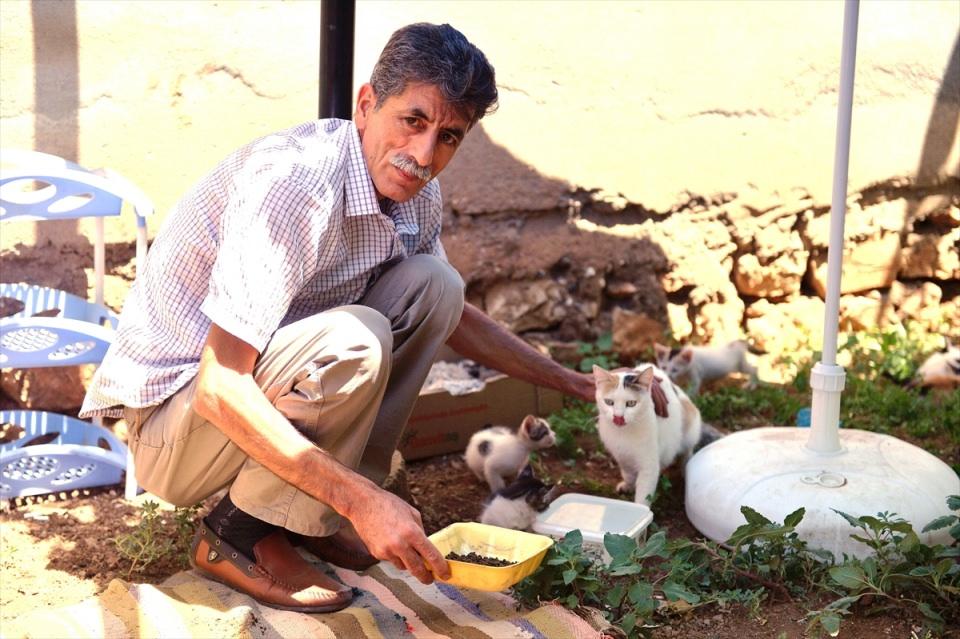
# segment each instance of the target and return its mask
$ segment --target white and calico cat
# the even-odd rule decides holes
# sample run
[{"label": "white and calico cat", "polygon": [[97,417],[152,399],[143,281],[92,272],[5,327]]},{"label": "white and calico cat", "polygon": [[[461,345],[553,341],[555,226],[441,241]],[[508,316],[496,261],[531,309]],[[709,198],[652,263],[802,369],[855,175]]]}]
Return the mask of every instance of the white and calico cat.
[{"label": "white and calico cat", "polygon": [[757,369],[747,359],[748,344],[743,340],[735,340],[725,345],[715,347],[690,345],[679,348],[673,348],[657,343],[654,346],[658,367],[663,370],[672,381],[679,383],[684,378],[690,379],[689,393],[697,396],[702,383],[724,377],[733,372],[747,373],[750,379],[749,388],[754,388],[756,384]]},{"label": "white and calico cat", "polygon": [[484,506],[480,519],[481,523],[519,530],[530,530],[538,514],[547,508],[559,491],[559,485],[549,486],[536,478],[529,463],[521,471],[517,478],[510,484],[491,495]]},{"label": "white and calico cat", "polygon": [[[598,430],[601,442],[618,463],[623,480],[617,487],[618,492],[634,491],[634,502],[649,504],[657,485],[660,472],[682,455],[685,462],[701,438],[702,422],[699,411],[682,390],[668,380],[665,372],[650,364],[641,364],[634,368],[609,371],[594,365],[598,414]],[[655,412],[651,392],[654,375],[658,378],[667,400],[668,417],[659,417]]]},{"label": "white and calico cat", "polygon": [[943,350],[930,355],[918,369],[915,378],[909,385],[925,388],[943,388],[947,389],[960,388],[960,347],[954,345],[946,338]]},{"label": "white and calico cat", "polygon": [[547,421],[532,415],[526,415],[516,433],[503,426],[492,426],[477,432],[470,439],[465,452],[465,462],[478,478],[487,482],[492,492],[496,492],[506,486],[506,479],[516,476],[527,462],[531,451],[547,448],[555,444],[555,435]]}]

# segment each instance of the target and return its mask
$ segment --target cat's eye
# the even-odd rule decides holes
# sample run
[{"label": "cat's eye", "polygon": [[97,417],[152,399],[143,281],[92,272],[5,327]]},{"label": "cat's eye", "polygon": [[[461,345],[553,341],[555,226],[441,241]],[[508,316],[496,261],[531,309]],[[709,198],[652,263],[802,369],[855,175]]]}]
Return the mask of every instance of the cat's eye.
[{"label": "cat's eye", "polygon": [[611,406],[615,405],[614,404],[614,400],[610,399],[605,399],[604,401],[606,405]]},{"label": "cat's eye", "polygon": [[636,400],[630,400],[626,402],[626,406],[628,407],[632,407],[636,406],[637,402]]}]

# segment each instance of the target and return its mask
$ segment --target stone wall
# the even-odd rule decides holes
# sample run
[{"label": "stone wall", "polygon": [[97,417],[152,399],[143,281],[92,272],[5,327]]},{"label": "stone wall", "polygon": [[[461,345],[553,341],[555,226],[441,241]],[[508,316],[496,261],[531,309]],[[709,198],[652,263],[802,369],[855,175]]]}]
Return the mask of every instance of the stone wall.
[{"label": "stone wall", "polygon": [[[694,199],[679,210],[660,215],[625,207],[621,212],[598,213],[587,203],[568,211],[542,215],[513,224],[472,221],[465,226],[454,217],[444,240],[457,268],[467,277],[471,300],[514,330],[551,340],[590,339],[610,329],[622,351],[637,354],[650,339],[711,344],[747,336],[758,351],[779,355],[807,346],[821,347],[830,208],[798,189],[784,195],[750,190]],[[851,196],[846,217],[840,313],[840,330],[857,330],[909,320],[960,337],[960,180],[952,178],[926,188],[891,182]]]}]

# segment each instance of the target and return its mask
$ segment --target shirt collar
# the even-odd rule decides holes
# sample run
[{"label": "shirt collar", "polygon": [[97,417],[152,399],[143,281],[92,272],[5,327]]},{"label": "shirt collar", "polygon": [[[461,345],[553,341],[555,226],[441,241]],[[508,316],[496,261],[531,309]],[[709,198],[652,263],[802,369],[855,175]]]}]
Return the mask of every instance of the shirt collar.
[{"label": "shirt collar", "polygon": [[347,162],[345,182],[345,216],[349,217],[362,215],[381,214],[374,185],[363,157],[362,146],[356,125],[351,121],[348,127]]},{"label": "shirt collar", "polygon": [[[347,169],[345,184],[345,216],[349,217],[363,215],[382,214],[374,185],[362,153],[362,144],[355,123],[351,122],[349,127],[348,140]],[[406,202],[390,202],[385,213],[389,217],[394,221],[398,233],[414,235],[419,233],[416,202],[422,195],[422,191]]]}]

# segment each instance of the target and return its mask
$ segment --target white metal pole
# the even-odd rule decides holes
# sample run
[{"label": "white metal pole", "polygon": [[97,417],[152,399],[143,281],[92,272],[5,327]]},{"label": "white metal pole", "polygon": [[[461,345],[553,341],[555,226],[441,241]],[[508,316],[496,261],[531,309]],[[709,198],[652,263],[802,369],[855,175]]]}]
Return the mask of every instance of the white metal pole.
[{"label": "white metal pole", "polygon": [[845,370],[836,364],[839,317],[839,303],[844,241],[844,233],[854,81],[859,0],[845,0],[836,139],[828,255],[823,344],[821,361],[815,365],[811,374],[812,399],[811,430],[806,448],[819,453],[830,454],[840,452],[839,431],[839,418],[840,400],[845,380]]}]

